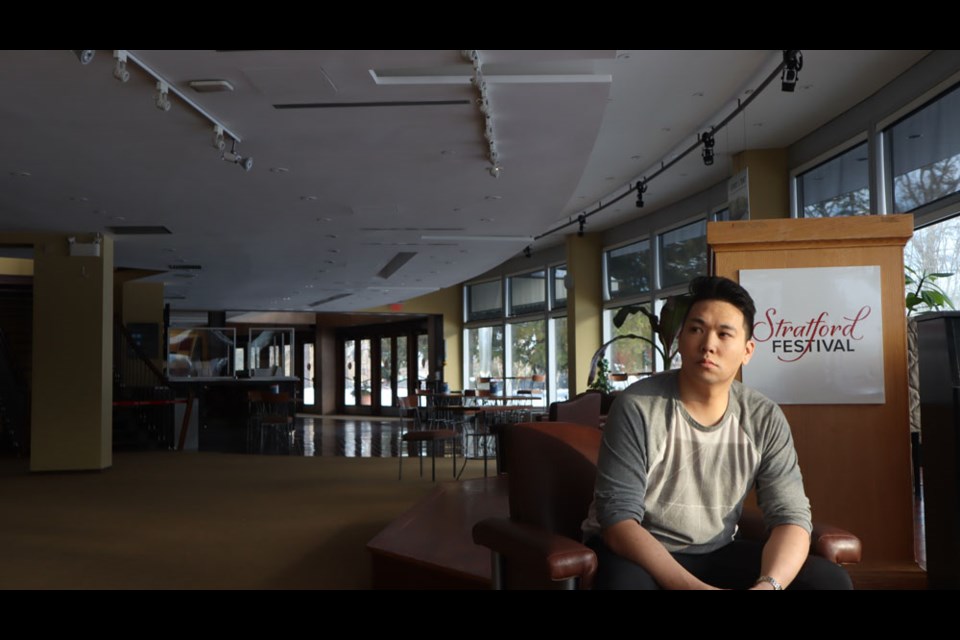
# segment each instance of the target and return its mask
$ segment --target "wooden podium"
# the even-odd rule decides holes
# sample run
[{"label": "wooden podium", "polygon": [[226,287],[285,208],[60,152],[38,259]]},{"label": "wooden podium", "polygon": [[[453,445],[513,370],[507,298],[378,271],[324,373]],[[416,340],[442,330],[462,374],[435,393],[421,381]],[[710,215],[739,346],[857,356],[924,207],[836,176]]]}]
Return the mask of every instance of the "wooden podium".
[{"label": "wooden podium", "polygon": [[739,281],[739,270],[880,265],[885,404],[782,405],[783,410],[790,423],[814,519],[844,527],[862,538],[864,566],[900,565],[914,562],[913,516],[907,382],[906,329],[903,248],[913,231],[912,215],[895,215],[815,219],[791,219],[709,223],[706,238],[714,254],[713,273]]}]

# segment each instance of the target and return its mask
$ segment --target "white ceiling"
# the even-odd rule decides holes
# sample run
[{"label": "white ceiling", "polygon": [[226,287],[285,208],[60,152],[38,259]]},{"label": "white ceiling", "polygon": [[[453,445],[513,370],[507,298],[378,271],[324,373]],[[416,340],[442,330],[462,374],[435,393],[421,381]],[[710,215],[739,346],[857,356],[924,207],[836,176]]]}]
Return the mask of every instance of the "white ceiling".
[{"label": "white ceiling", "polygon": [[[175,309],[347,311],[400,301],[472,278],[524,250],[523,240],[467,240],[464,236],[537,236],[617,193],[720,120],[781,62],[780,51],[480,51],[502,170],[499,178],[491,177],[476,89],[466,81],[474,69],[459,51],[130,51],[136,57],[242,139],[236,150],[255,159],[251,172],[221,160],[212,143],[212,124],[174,96],[168,113],[154,108],[154,79],[130,61],[128,84],[114,80],[112,51],[101,49],[86,67],[66,51],[0,51],[0,141],[0,229],[106,233],[115,225],[164,225],[171,235],[116,236],[116,266],[168,271],[169,265],[200,264],[194,277],[160,274]],[[706,168],[696,152],[650,183],[643,214],[725,179],[730,173],[729,155],[743,149],[785,147],[875,92],[925,55],[926,51],[806,51],[797,92],[782,93],[776,81],[716,137],[717,163]],[[590,218],[589,230],[603,229],[639,215],[627,197],[620,205]],[[196,94],[187,82],[200,79],[228,79],[233,92]],[[400,251],[417,254],[387,280],[375,275]],[[560,232],[534,243],[535,250],[562,240]],[[425,235],[459,236],[460,240],[424,240]]]}]

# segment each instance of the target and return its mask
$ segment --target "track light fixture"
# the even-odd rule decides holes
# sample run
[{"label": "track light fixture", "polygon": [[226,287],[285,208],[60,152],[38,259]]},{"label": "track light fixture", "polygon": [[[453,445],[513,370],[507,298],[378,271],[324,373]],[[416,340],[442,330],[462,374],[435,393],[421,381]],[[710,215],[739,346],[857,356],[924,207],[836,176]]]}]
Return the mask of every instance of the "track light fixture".
[{"label": "track light fixture", "polygon": [[644,206],[643,194],[647,191],[647,186],[645,181],[639,181],[636,186],[636,192],[637,196],[636,203],[637,208],[643,208]]},{"label": "track light fixture", "polygon": [[798,72],[802,69],[803,63],[802,58],[802,54],[800,50],[783,50],[783,59],[784,65],[781,76],[781,87],[783,92],[794,92],[798,79]]},{"label": "track light fixture", "polygon": [[502,168],[499,161],[499,156],[496,150],[493,114],[488,94],[488,84],[483,76],[481,55],[479,50],[462,50],[461,55],[473,65],[473,76],[470,81],[477,91],[476,105],[483,118],[483,134],[488,146],[488,157],[490,165],[487,169],[491,176],[498,178]]},{"label": "track light fixture", "polygon": [[127,56],[126,51],[122,50],[115,50],[114,55],[116,60],[114,68],[113,75],[120,82],[125,83],[129,81],[130,77],[130,73],[126,70]]},{"label": "track light fixture", "polygon": [[233,140],[230,152],[221,152],[221,159],[228,162],[234,163],[242,167],[246,171],[251,171],[253,164],[253,157],[244,157],[237,153],[236,150],[237,141]]},{"label": "track light fixture", "polygon": [[523,251],[524,256],[528,259],[532,257],[532,251],[530,246],[528,244]]},{"label": "track light fixture", "polygon": [[95,50],[72,50],[72,51],[80,62],[81,64],[86,65],[90,63],[94,57],[95,53]]},{"label": "track light fixture", "polygon": [[586,215],[582,213],[578,217],[579,228],[578,232],[578,236],[581,237],[584,235],[584,230],[586,222]]},{"label": "track light fixture", "polygon": [[711,166],[714,161],[714,149],[715,141],[712,132],[704,132],[701,136],[701,141],[703,145],[702,154],[703,161],[706,166]]},{"label": "track light fixture", "polygon": [[[243,140],[240,135],[222,123],[202,106],[196,102],[192,95],[185,94],[137,56],[128,50],[113,50],[113,56],[116,60],[113,72],[114,78],[126,84],[131,76],[126,63],[131,62],[136,68],[156,81],[155,106],[160,110],[169,111],[172,107],[170,94],[176,95],[181,106],[185,105],[210,122],[213,127],[213,134],[210,140],[213,147],[219,150],[221,159],[241,166],[247,171],[252,169],[253,159],[236,153],[235,146]],[[195,80],[188,83],[195,92],[224,91],[232,91],[233,87],[227,80]],[[84,64],[88,63],[94,55],[94,50],[73,51]],[[227,139],[231,139],[233,147],[230,152],[225,152]]]},{"label": "track light fixture", "polygon": [[169,97],[169,87],[166,82],[158,81],[156,85],[157,91],[155,95],[155,103],[157,108],[163,111],[169,111],[171,107],[171,103]]}]

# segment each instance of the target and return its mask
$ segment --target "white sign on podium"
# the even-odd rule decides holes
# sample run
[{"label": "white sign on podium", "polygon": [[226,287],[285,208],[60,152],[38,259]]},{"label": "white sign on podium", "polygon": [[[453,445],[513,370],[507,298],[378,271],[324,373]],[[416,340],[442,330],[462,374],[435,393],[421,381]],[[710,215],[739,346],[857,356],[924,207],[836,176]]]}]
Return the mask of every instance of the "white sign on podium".
[{"label": "white sign on podium", "polygon": [[742,381],[780,404],[881,404],[885,402],[880,277],[880,266],[740,270],[740,283],[752,296],[756,304],[754,335],[756,349],[751,361],[743,368]]}]

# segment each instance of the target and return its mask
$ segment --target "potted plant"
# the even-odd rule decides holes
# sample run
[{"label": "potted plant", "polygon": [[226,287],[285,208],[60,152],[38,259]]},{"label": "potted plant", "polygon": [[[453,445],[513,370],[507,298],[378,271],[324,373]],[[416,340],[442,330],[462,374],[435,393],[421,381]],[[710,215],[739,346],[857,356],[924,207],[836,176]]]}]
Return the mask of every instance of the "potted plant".
[{"label": "potted plant", "polygon": [[[620,328],[629,317],[635,313],[641,313],[648,318],[653,335],[657,338],[659,344],[646,336],[631,333],[616,336],[602,345],[593,355],[588,382],[588,388],[593,388],[595,378],[599,377],[598,366],[603,362],[605,378],[609,376],[609,364],[604,356],[607,347],[617,341],[627,339],[638,339],[651,345],[661,356],[665,369],[670,369],[678,350],[677,338],[691,298],[686,294],[668,297],[660,311],[659,317],[643,305],[629,305],[620,309],[613,319],[614,326]],[[609,379],[606,384],[609,388]]]}]

